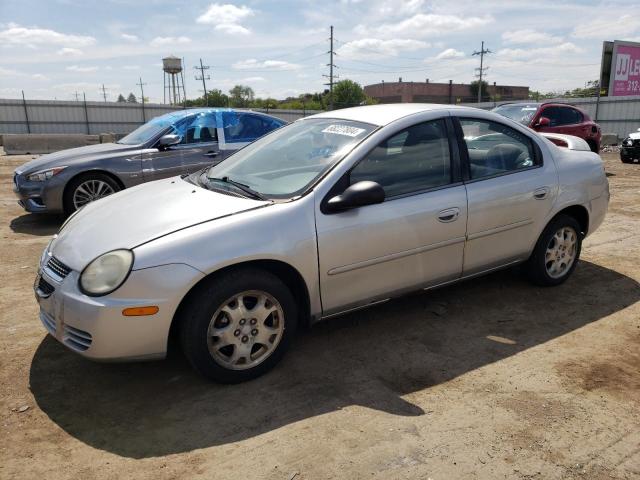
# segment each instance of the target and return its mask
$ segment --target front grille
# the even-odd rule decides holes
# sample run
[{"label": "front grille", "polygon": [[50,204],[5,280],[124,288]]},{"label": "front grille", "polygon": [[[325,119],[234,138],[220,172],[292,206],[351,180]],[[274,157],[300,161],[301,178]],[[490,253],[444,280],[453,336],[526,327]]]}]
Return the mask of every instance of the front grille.
[{"label": "front grille", "polygon": [[71,269],[64,264],[52,256],[47,262],[46,267],[63,280],[71,271]]},{"label": "front grille", "polygon": [[41,310],[40,314],[40,318],[43,324],[47,330],[50,334],[55,336],[56,330],[56,323],[54,319],[49,315],[45,312]]},{"label": "front grille", "polygon": [[56,289],[43,278],[41,276],[38,282],[37,289],[42,293],[44,297],[47,297],[51,295],[55,290]]},{"label": "front grille", "polygon": [[76,350],[81,351],[85,351],[91,346],[92,340],[92,335],[87,332],[68,325],[64,325],[64,331],[63,342],[69,347]]}]

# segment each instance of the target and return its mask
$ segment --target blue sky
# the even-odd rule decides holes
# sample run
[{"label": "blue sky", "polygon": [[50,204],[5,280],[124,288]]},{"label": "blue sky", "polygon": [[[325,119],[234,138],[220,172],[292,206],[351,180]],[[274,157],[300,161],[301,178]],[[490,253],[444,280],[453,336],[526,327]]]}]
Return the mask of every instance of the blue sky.
[{"label": "blue sky", "polygon": [[513,85],[525,85],[545,91],[571,89],[598,77],[603,40],[640,40],[639,2],[621,0],[613,2],[563,1],[393,0],[242,0],[230,2],[155,0],[138,1],[128,0],[0,0],[0,98],[18,98],[22,88],[28,98],[72,99],[74,91],[85,92],[89,100],[101,99],[100,86],[104,84],[111,101],[119,94],[139,93],[138,77],[146,83],[145,92],[153,102],[163,101],[161,57],[171,54],[186,58],[185,80],[188,98],[201,95],[193,67],[200,59],[211,66],[208,87],[227,91],[236,83],[251,85],[257,96],[281,98],[324,89],[330,24],[335,26],[337,74],[364,84],[395,80],[400,76],[406,81],[439,81],[470,82],[479,61],[470,54],[479,49],[481,40],[493,53],[486,57],[487,81]]}]

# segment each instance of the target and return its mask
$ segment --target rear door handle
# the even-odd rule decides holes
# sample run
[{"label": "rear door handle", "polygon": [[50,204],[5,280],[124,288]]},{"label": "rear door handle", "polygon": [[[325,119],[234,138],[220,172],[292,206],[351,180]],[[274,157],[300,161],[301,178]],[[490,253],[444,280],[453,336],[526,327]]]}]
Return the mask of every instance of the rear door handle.
[{"label": "rear door handle", "polygon": [[440,222],[447,223],[455,221],[458,217],[460,212],[459,208],[456,207],[443,210],[438,213],[438,219]]},{"label": "rear door handle", "polygon": [[206,153],[205,152],[204,156],[211,158],[218,156],[218,152],[216,151],[210,151]]},{"label": "rear door handle", "polygon": [[549,192],[550,191],[548,187],[542,187],[535,190],[534,190],[533,194],[534,198],[540,200],[544,199],[548,196]]}]

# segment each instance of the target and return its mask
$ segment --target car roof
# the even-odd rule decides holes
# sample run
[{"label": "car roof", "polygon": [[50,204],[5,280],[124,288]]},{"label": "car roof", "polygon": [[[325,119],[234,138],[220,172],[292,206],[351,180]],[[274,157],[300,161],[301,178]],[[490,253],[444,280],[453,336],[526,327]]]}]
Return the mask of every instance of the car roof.
[{"label": "car roof", "polygon": [[403,117],[422,112],[439,110],[442,111],[478,111],[473,107],[469,107],[439,104],[400,103],[396,104],[383,104],[354,107],[324,112],[305,118],[304,120],[312,118],[328,118],[357,121],[372,124],[379,126],[384,126]]},{"label": "car roof", "polygon": [[267,117],[280,120],[280,119],[264,113],[251,110],[241,110],[230,108],[217,107],[205,108],[199,107],[201,108],[188,108],[174,111],[163,114],[162,117],[166,118],[170,118],[174,120],[180,119],[192,115],[203,113],[220,113],[225,112],[246,113],[250,113]]}]

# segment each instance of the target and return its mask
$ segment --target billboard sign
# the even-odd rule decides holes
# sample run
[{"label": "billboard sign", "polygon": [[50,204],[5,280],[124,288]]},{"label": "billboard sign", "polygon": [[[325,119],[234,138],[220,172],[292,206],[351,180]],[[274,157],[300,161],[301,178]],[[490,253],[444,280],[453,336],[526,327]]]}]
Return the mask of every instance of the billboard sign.
[{"label": "billboard sign", "polygon": [[613,45],[613,50],[611,60],[611,67],[608,94],[610,96],[640,96],[640,43],[615,41]]}]

